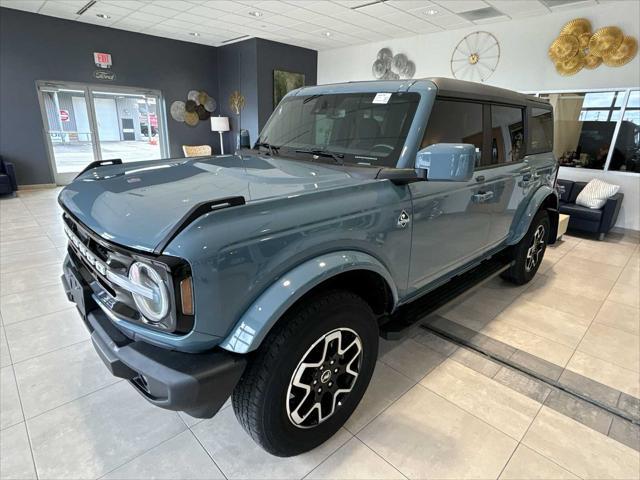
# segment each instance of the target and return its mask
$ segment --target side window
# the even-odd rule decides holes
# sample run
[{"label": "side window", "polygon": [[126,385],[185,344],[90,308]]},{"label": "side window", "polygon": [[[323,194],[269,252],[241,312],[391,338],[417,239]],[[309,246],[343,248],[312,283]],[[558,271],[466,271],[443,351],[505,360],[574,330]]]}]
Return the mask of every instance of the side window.
[{"label": "side window", "polygon": [[554,130],[553,115],[552,110],[534,107],[531,110],[531,116],[529,122],[529,134],[532,153],[540,153],[551,152],[553,149],[553,136]]},{"label": "side window", "polygon": [[483,148],[483,104],[459,101],[436,99],[430,115],[421,148],[438,143],[464,143],[476,145],[476,166],[480,166]]},{"label": "side window", "polygon": [[491,160],[490,165],[517,162],[524,158],[525,150],[524,126],[523,117],[524,108],[493,105],[491,107]]}]

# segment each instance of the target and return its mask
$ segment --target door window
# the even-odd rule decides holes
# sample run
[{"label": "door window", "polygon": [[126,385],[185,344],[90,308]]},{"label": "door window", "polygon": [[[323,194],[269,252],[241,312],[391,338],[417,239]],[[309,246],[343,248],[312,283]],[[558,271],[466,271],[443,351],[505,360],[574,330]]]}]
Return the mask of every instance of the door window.
[{"label": "door window", "polygon": [[518,107],[512,107],[493,105],[491,107],[491,149],[490,164],[494,165],[498,164],[518,162],[524,157],[525,145],[523,115],[523,109]]},{"label": "door window", "polygon": [[532,153],[542,153],[551,152],[553,148],[553,112],[549,109],[533,107],[531,110],[531,116],[529,120],[529,134]]},{"label": "door window", "polygon": [[421,148],[438,143],[462,143],[471,144],[476,147],[476,166],[480,166],[483,148],[483,104],[470,102],[436,99],[430,115]]},{"label": "door window", "polygon": [[157,97],[141,94],[132,94],[121,92],[97,92],[92,93],[96,117],[101,155],[103,159],[121,158],[123,162],[156,159],[162,158],[159,137],[157,108]]}]

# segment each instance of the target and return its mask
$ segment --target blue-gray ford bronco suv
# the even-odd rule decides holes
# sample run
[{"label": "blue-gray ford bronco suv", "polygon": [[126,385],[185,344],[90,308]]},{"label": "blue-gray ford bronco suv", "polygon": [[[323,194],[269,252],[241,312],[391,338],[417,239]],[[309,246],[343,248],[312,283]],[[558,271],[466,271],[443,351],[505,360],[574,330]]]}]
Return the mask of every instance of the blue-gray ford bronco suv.
[{"label": "blue-gray ford bronco suv", "polygon": [[205,418],[213,416],[230,396],[239,422],[256,442],[274,455],[289,456],[310,450],[328,439],[345,423],[364,395],[376,363],[379,337],[396,338],[435,310],[486,279],[499,274],[516,285],[528,282],[539,268],[547,244],[555,242],[558,221],[552,109],[545,101],[506,90],[457,80],[435,79],[363,82],[307,87],[290,92],[275,109],[253,148],[227,155],[128,163],[117,160],[93,162],[59,196],[69,241],[62,279],[69,298],[76,303],[100,357],[114,375],[128,380],[151,404]]}]

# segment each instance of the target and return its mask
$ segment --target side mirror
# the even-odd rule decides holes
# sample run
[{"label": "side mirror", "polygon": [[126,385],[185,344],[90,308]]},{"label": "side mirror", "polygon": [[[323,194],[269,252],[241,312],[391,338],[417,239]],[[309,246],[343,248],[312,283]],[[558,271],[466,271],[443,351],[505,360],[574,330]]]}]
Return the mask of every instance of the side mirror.
[{"label": "side mirror", "polygon": [[469,144],[441,143],[431,145],[421,150],[417,154],[415,168],[425,170],[426,172],[427,180],[444,181],[453,181],[466,182],[472,178],[476,161],[476,146]]}]

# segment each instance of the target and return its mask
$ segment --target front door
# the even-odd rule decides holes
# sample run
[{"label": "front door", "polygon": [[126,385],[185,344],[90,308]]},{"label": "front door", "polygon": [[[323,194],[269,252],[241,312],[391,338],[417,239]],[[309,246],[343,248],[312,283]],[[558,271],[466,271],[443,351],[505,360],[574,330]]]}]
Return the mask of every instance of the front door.
[{"label": "front door", "polygon": [[490,193],[483,182],[474,177],[468,182],[443,182],[429,181],[410,184],[413,204],[413,227],[410,284],[416,292],[448,272],[452,271],[470,261],[486,247],[491,222]]},{"label": "front door", "polygon": [[[491,208],[492,193],[488,188],[480,170],[467,182],[426,181],[410,184],[413,204],[413,225],[412,248],[409,287],[416,293],[434,281],[470,261],[486,248],[491,224]],[[483,105],[479,103],[437,98],[432,108],[421,148],[437,143],[463,143],[476,145],[478,168],[487,153],[484,148]]]}]

